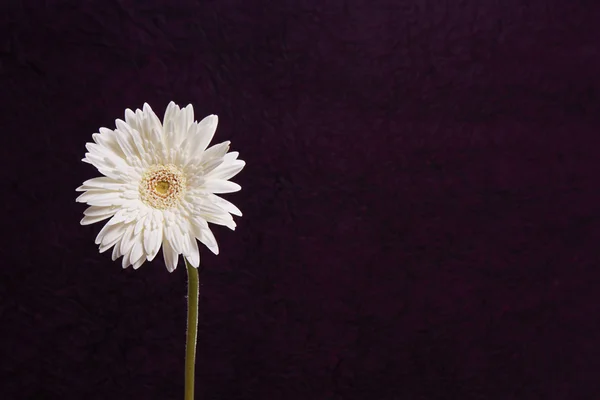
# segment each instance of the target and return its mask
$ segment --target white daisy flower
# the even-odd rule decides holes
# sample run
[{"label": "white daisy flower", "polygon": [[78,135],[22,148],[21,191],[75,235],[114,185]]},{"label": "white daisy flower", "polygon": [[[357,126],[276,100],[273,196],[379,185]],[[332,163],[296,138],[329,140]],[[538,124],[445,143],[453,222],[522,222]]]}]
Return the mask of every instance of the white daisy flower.
[{"label": "white daisy flower", "polygon": [[196,238],[217,255],[219,251],[217,242],[207,223],[222,225],[234,230],[236,225],[231,214],[241,216],[241,212],[235,205],[215,194],[235,192],[241,189],[240,185],[227,181],[241,171],[246,162],[237,159],[239,152],[229,152],[229,140],[206,149],[216,131],[218,120],[217,115],[210,115],[199,122],[195,121],[192,104],[181,109],[172,101],[167,108],[162,123],[147,103],[142,110],[125,110],[125,121],[116,119],[116,130],[102,128],[92,136],[94,143],[86,143],[87,153],[82,161],[93,164],[103,176],[85,181],[76,191],[84,191],[75,201],[89,204],[80,223],[86,225],[109,219],[95,239],[101,253],[113,247],[112,260],[122,256],[122,266],[137,269],[146,261],[153,261],[161,247],[168,272],[173,272],[177,266],[179,255],[183,255],[192,266],[198,268],[200,260]]}]

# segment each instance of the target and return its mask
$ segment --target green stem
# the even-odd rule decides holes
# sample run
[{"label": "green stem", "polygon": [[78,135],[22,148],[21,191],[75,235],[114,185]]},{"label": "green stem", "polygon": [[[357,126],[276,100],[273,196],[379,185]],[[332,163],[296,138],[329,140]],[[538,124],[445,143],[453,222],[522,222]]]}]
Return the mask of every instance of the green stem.
[{"label": "green stem", "polygon": [[196,353],[198,318],[199,283],[198,269],[190,265],[184,257],[188,275],[188,302],[187,325],[186,353],[185,362],[185,400],[194,400],[195,357]]}]

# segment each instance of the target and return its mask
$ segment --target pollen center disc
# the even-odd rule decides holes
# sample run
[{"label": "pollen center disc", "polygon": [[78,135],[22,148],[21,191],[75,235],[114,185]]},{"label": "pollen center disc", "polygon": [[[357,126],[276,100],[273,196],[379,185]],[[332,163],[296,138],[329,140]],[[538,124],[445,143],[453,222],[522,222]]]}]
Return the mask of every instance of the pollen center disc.
[{"label": "pollen center disc", "polygon": [[169,186],[169,182],[163,181],[158,181],[154,189],[160,194],[164,195],[168,193],[170,185]]},{"label": "pollen center disc", "polygon": [[166,165],[155,165],[147,169],[143,174],[139,187],[140,199],[147,205],[156,209],[166,209],[171,208],[177,205],[184,194],[186,187],[186,178],[182,171],[172,164]]}]

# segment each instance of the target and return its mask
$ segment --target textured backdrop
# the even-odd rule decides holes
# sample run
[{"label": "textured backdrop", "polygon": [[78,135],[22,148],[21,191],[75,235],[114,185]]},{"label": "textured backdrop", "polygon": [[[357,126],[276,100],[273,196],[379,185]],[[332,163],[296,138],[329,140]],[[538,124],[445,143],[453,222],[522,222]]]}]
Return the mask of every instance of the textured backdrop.
[{"label": "textured backdrop", "polygon": [[244,189],[227,197],[245,212],[235,232],[215,227],[222,254],[216,257],[203,247],[197,370],[197,398],[204,400],[596,399],[600,398],[599,140],[600,126],[600,5],[597,1],[525,0],[286,1],[260,0],[194,1],[6,1],[0,5],[0,141],[4,239],[0,272],[0,398],[5,399],[182,399],[187,277],[183,265],[170,275],[160,257],[136,271],[123,269],[93,243],[101,225],[79,226],[85,205],[75,204],[75,188],[98,172],[80,161],[93,132],[147,102],[161,115],[169,101],[194,105],[198,118],[215,112],[221,118],[215,141],[229,140],[248,165],[235,179]]}]

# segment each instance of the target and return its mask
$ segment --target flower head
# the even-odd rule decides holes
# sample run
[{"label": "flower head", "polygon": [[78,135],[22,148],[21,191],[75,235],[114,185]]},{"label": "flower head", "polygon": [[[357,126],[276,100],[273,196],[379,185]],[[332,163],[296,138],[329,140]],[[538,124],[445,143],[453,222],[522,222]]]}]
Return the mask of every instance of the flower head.
[{"label": "flower head", "polygon": [[167,107],[162,123],[147,103],[142,110],[125,110],[125,121],[116,119],[116,130],[102,128],[92,136],[94,143],[87,143],[84,161],[96,167],[103,176],[88,180],[75,190],[84,192],[76,200],[91,206],[85,210],[81,224],[86,225],[109,219],[99,233],[95,241],[102,253],[112,247],[112,260],[123,255],[122,266],[137,269],[146,261],[153,261],[161,247],[167,268],[171,273],[177,266],[179,255],[183,255],[196,268],[200,261],[197,239],[218,255],[218,244],[207,223],[221,224],[234,230],[236,225],[231,215],[242,216],[241,212],[235,205],[216,195],[238,191],[242,188],[229,180],[244,168],[245,162],[237,159],[238,152],[229,152],[230,141],[226,141],[208,148],[217,128],[218,119],[216,115],[211,115],[198,122],[194,120],[193,106],[189,105],[182,109],[172,102]]}]

